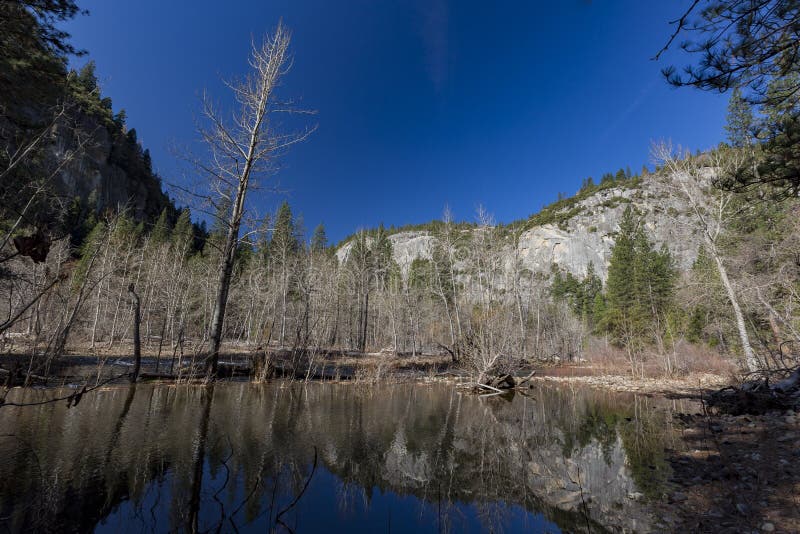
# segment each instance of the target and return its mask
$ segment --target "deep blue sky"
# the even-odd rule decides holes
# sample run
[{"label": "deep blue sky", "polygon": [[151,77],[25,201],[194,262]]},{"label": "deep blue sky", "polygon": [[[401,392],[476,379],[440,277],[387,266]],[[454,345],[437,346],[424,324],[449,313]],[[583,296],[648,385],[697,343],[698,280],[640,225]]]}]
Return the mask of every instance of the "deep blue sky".
[{"label": "deep blue sky", "polygon": [[502,223],[525,217],[555,199],[559,191],[574,193],[584,178],[628,166],[637,172],[648,161],[650,140],[668,138],[692,149],[706,149],[721,141],[727,97],[688,89],[674,90],[663,81],[659,69],[682,58],[674,54],[659,62],[650,60],[670,35],[669,21],[680,15],[690,0],[663,2],[635,0],[570,0],[539,2],[428,0],[320,0],[140,1],[78,0],[91,13],[67,24],[74,43],[95,60],[104,94],[113,98],[115,110],[123,108],[165,181],[181,180],[171,144],[192,144],[200,91],[206,89],[224,104],[229,95],[219,79],[244,74],[251,35],[259,36],[272,29],[281,17],[293,33],[294,66],[280,93],[318,111],[319,130],[306,142],[293,148],[275,179],[285,193],[253,197],[259,212],[269,211],[286,198],[310,229],[323,221],[333,242],[361,227],[424,222],[439,217],[447,203],[458,219],[471,219],[481,203]]}]

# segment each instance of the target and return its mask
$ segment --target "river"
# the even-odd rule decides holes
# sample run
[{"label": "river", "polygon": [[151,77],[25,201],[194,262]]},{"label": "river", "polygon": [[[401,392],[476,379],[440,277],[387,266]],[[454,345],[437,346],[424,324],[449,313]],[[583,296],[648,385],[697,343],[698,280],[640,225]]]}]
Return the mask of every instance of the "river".
[{"label": "river", "polygon": [[[677,428],[673,427],[673,412],[696,410],[688,401],[674,401],[576,388],[535,385],[523,395],[482,397],[458,391],[453,385],[412,383],[382,385],[281,382],[262,384],[222,382],[214,386],[154,385],[109,388],[86,393],[77,406],[68,407],[66,401],[35,406],[0,406],[0,532],[172,532],[470,532],[649,531],[655,529],[649,503],[661,498],[671,471],[664,451],[683,447]],[[60,393],[52,390],[15,390],[7,401],[35,402]]]}]

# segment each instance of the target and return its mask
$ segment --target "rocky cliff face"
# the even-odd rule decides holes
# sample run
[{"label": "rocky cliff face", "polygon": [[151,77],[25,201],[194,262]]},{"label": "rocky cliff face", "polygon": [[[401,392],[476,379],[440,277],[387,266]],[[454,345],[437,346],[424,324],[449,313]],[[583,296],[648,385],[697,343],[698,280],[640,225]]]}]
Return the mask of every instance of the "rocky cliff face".
[{"label": "rocky cliff face", "polygon": [[[8,169],[0,186],[0,217],[14,217],[22,210],[27,210],[26,223],[59,235],[67,232],[78,238],[85,223],[92,223],[91,213],[98,214],[107,209],[122,211],[137,221],[152,221],[166,208],[173,221],[176,213],[174,206],[162,189],[160,178],[152,171],[149,152],[138,143],[135,130],[126,127],[124,112],[114,114],[110,98],[102,98],[92,62],[78,72],[67,73],[59,63],[43,80],[29,69],[19,73],[22,85],[16,86],[12,94],[0,94],[0,169]],[[20,161],[14,161],[12,154],[25,154]],[[25,207],[32,198],[36,204]]]},{"label": "rocky cliff face", "polygon": [[643,214],[648,233],[657,246],[666,245],[674,257],[679,268],[688,270],[696,258],[699,244],[699,237],[693,234],[686,213],[686,207],[681,201],[668,194],[666,188],[654,177],[647,177],[637,189],[613,188],[601,191],[578,203],[579,212],[560,226],[549,224],[532,228],[523,233],[519,241],[519,254],[525,267],[535,272],[546,272],[553,263],[577,276],[584,276],[591,262],[602,279],[606,277],[612,247],[623,213],[630,204]]},{"label": "rocky cliff face", "polygon": [[91,115],[76,118],[80,129],[59,128],[49,149],[54,161],[63,161],[70,152],[77,153],[56,175],[56,186],[60,193],[68,198],[79,198],[86,207],[100,212],[107,208],[117,211],[125,209],[130,216],[137,220],[154,220],[164,208],[172,207],[172,203],[162,189],[160,179],[151,171],[149,158],[133,136],[126,135],[119,131],[112,131]]},{"label": "rocky cliff face", "polygon": [[[696,258],[700,240],[699,236],[692,233],[687,214],[687,207],[680,199],[670,195],[662,182],[654,174],[642,178],[640,183],[634,187],[627,185],[604,189],[569,205],[558,213],[559,222],[533,226],[523,231],[516,243],[511,235],[505,235],[502,255],[505,265],[510,268],[515,258],[519,258],[523,268],[536,273],[549,273],[553,264],[579,277],[585,276],[591,262],[600,277],[605,279],[611,252],[622,215],[628,205],[632,205],[643,215],[648,233],[657,246],[666,245],[680,269],[689,269]],[[429,231],[410,231],[391,235],[394,259],[406,274],[415,258],[430,259],[435,239]],[[346,243],[337,250],[339,260],[344,262],[351,247],[351,243]]]}]

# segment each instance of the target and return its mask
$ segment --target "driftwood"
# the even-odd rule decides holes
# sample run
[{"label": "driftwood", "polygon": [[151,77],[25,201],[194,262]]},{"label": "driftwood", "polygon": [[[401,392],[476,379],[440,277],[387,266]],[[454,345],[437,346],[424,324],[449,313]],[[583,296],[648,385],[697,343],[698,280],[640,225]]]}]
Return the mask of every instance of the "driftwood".
[{"label": "driftwood", "polygon": [[531,380],[536,373],[536,370],[532,370],[530,374],[525,377],[517,383],[517,387],[519,387]]},{"label": "driftwood", "polygon": [[504,392],[500,389],[491,385],[477,382],[474,384],[476,388],[482,388],[491,390],[498,393],[502,393]]},{"label": "driftwood", "polygon": [[782,380],[775,384],[774,389],[785,393],[797,388],[800,383],[800,367],[798,367],[786,378]]},{"label": "driftwood", "polygon": [[734,415],[749,414],[761,414],[772,411],[797,410],[800,406],[800,366],[791,370],[765,371],[750,374],[748,378],[739,386],[729,386],[709,394],[705,399],[709,407],[713,408],[721,412]]},{"label": "driftwood", "polygon": [[475,392],[482,390],[489,390],[493,392],[489,396],[522,390],[522,386],[531,380],[537,372],[534,370],[526,376],[520,379],[510,374],[506,373],[482,381],[458,384],[459,387],[469,387]]},{"label": "driftwood", "polygon": [[518,388],[529,381],[530,381],[537,371],[533,370],[530,374],[520,380],[511,374],[503,374],[484,382],[483,385],[487,385],[497,389],[508,390]]}]

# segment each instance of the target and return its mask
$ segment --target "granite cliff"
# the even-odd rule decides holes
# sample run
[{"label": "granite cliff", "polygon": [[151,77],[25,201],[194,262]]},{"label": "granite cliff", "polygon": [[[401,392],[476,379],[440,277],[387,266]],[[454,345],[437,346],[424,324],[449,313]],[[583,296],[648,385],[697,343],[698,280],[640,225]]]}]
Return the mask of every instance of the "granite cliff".
[{"label": "granite cliff", "polygon": [[[503,241],[502,258],[508,269],[517,257],[523,267],[535,273],[549,273],[553,264],[579,277],[585,276],[591,263],[601,278],[605,279],[612,248],[621,218],[627,206],[631,205],[642,215],[649,235],[658,247],[665,245],[671,252],[679,269],[689,269],[696,258],[700,241],[699,236],[692,233],[686,207],[680,198],[670,195],[663,182],[664,176],[649,174],[631,181],[601,188],[561,201],[524,221],[519,221],[500,228]],[[392,233],[389,237],[393,247],[393,256],[403,272],[407,273],[414,259],[430,259],[436,238],[433,230],[417,229]],[[352,240],[347,240],[336,249],[340,262],[345,260],[352,246]],[[466,228],[463,232],[474,232],[475,228]]]}]

